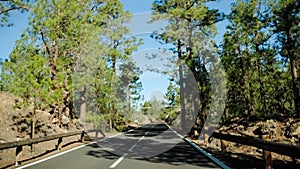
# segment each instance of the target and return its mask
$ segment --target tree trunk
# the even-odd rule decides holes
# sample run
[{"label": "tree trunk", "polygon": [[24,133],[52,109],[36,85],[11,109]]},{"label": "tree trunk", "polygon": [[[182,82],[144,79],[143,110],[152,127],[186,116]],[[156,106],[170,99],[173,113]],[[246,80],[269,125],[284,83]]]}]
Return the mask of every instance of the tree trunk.
[{"label": "tree trunk", "polygon": [[[32,140],[35,136],[35,119],[36,109],[34,106],[34,108],[31,121],[31,132],[30,137]],[[35,149],[35,148],[34,144],[31,144],[31,151],[32,153]]]},{"label": "tree trunk", "polygon": [[[266,112],[267,114],[267,116],[272,114],[267,113],[271,111],[267,111],[266,98],[266,94],[264,88],[264,84],[262,78],[263,76],[262,71],[262,67],[261,63],[260,58],[263,54],[262,53],[259,49],[259,44],[256,44],[255,47],[256,52],[259,54],[258,59],[259,60],[256,60],[257,67],[258,71],[258,76],[259,76],[258,78],[260,86],[259,92],[260,94],[260,100],[264,101],[263,102],[262,112]],[[257,42],[258,37],[258,33],[256,33],[255,39]]]},{"label": "tree trunk", "polygon": [[[60,22],[58,19],[56,27],[55,40],[55,50],[53,60],[51,66],[51,72],[52,78],[54,89],[60,89],[60,87],[57,82],[57,62],[59,54],[59,42],[60,26]],[[60,15],[60,8],[58,5],[57,14],[59,17]]]},{"label": "tree trunk", "polygon": [[127,105],[128,109],[126,114],[125,115],[125,126],[129,126],[128,125],[129,122],[128,122],[131,117],[131,111],[130,113],[131,109],[130,97],[130,93],[129,86],[127,86],[127,93],[126,91],[127,95]]},{"label": "tree trunk", "polygon": [[250,111],[251,111],[249,107],[249,100],[247,96],[246,90],[245,75],[244,65],[242,55],[240,51],[240,49],[238,49],[238,55],[240,58],[240,64],[242,73],[241,78],[242,92],[245,103],[244,106],[245,110],[249,111],[247,112],[249,113],[244,115],[249,115]]},{"label": "tree trunk", "polygon": [[299,119],[300,117],[300,100],[299,89],[297,67],[297,63],[295,51],[296,50],[298,50],[293,47],[295,45],[291,43],[295,42],[294,41],[292,38],[292,36],[291,27],[288,31],[287,36],[288,44],[288,54],[290,59],[291,73],[293,82],[293,86],[294,100],[296,114]]},{"label": "tree trunk", "polygon": [[187,130],[186,129],[186,121],[185,117],[186,115],[185,102],[184,98],[185,100],[184,89],[184,79],[183,74],[182,61],[180,60],[181,58],[181,44],[180,40],[178,40],[177,49],[178,47],[178,52],[179,68],[179,76],[180,92],[180,97],[181,113],[180,111],[181,115],[181,126],[183,131]]},{"label": "tree trunk", "polygon": [[85,97],[81,97],[80,113],[80,116],[79,118],[83,123],[86,119],[86,106]]},{"label": "tree trunk", "polygon": [[109,118],[109,131],[112,132],[113,130],[113,123],[111,118]]},{"label": "tree trunk", "polygon": [[297,70],[296,61],[294,57],[291,57],[290,62],[292,74],[293,85],[294,101],[296,114],[299,119],[300,117],[300,98],[299,94],[298,77]]},{"label": "tree trunk", "polygon": [[[113,75],[116,75],[116,60],[117,60],[115,55],[113,55],[112,58],[112,63],[113,71]],[[113,49],[117,49],[118,45],[118,43],[119,42],[115,41],[113,43]]]}]

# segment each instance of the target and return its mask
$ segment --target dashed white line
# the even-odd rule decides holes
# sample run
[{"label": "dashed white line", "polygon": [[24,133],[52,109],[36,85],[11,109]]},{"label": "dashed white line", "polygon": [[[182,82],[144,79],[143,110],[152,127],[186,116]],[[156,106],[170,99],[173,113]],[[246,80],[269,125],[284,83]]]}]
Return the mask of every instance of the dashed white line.
[{"label": "dashed white line", "polygon": [[[127,153],[126,153],[122,156],[109,167],[110,168],[115,168],[120,162],[121,164],[121,161],[129,154]],[[132,146],[128,149],[130,153],[131,151],[132,153],[132,150],[136,147],[139,142],[145,138],[145,136],[141,136],[143,137],[139,138],[139,140]],[[152,129],[154,125],[152,126],[151,126],[150,130],[149,130],[144,134],[147,135],[148,134],[151,129]],[[133,131],[132,129],[131,131]]]},{"label": "dashed white line", "polygon": [[142,136],[129,150],[129,152],[133,152],[132,151],[141,140],[144,139],[144,136]]}]

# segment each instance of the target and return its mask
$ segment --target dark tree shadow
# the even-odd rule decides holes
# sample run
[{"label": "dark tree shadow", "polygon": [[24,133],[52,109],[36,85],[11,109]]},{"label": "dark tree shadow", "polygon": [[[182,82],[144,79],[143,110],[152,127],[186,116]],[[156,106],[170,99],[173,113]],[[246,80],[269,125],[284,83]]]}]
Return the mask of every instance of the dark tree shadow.
[{"label": "dark tree shadow", "polygon": [[[97,144],[92,144],[88,146],[95,148],[89,151],[86,155],[92,156],[96,158],[103,158],[115,160],[119,158],[121,154],[115,153],[121,151],[128,152],[128,149],[137,142],[138,138],[145,136],[145,138],[135,146],[135,151],[131,154],[129,154],[125,157],[127,158],[155,163],[161,163],[178,166],[186,164],[191,165],[202,167],[211,168],[220,168],[207,158],[199,152],[194,150],[193,147],[186,143],[172,132],[171,130],[169,135],[168,133],[161,135],[159,134],[165,132],[169,129],[166,125],[162,124],[160,125],[150,126],[146,126],[140,127],[133,131],[127,132],[120,136],[108,139],[104,142],[100,142]],[[180,142],[172,144],[164,141],[174,139],[175,135]],[[156,155],[150,156],[142,156],[145,152],[151,153]],[[155,151],[163,149],[165,147],[166,151],[160,153]],[[109,150],[106,149],[106,146],[109,146]],[[155,150],[151,149],[155,146]],[[165,140],[162,142],[159,140]],[[140,158],[139,155],[143,157]]]}]

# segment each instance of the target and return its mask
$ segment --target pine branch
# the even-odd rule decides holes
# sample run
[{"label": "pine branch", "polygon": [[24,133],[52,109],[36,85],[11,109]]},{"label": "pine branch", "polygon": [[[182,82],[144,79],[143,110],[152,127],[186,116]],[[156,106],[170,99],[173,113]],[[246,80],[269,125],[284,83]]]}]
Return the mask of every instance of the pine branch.
[{"label": "pine branch", "polygon": [[14,10],[23,9],[19,7],[11,7],[13,8],[8,8],[2,11],[0,11],[0,15],[1,15],[10,11]]},{"label": "pine branch", "polygon": [[45,40],[43,31],[41,30],[40,30],[42,38],[42,40],[46,48],[48,54],[51,55],[51,53],[49,48]]}]

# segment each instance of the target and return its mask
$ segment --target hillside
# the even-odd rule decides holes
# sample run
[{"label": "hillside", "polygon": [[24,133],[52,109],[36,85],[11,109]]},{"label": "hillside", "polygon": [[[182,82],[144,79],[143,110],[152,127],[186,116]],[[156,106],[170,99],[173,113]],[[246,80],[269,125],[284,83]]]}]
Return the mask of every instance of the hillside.
[{"label": "hillside", "polygon": [[[29,134],[31,129],[31,115],[32,109],[30,106],[26,109],[22,109],[14,106],[18,99],[11,94],[5,92],[1,92],[0,95],[1,100],[0,105],[0,116],[1,114],[0,123],[0,128],[2,129],[0,133],[0,139],[2,143],[5,142],[14,141],[29,138]],[[77,120],[72,121],[65,120],[65,124],[63,128],[59,128],[56,122],[58,120],[54,119],[51,121],[49,120],[51,115],[48,110],[38,111],[36,117],[37,121],[36,122],[36,130],[35,137],[42,137],[48,135],[68,132],[82,128]]]}]

